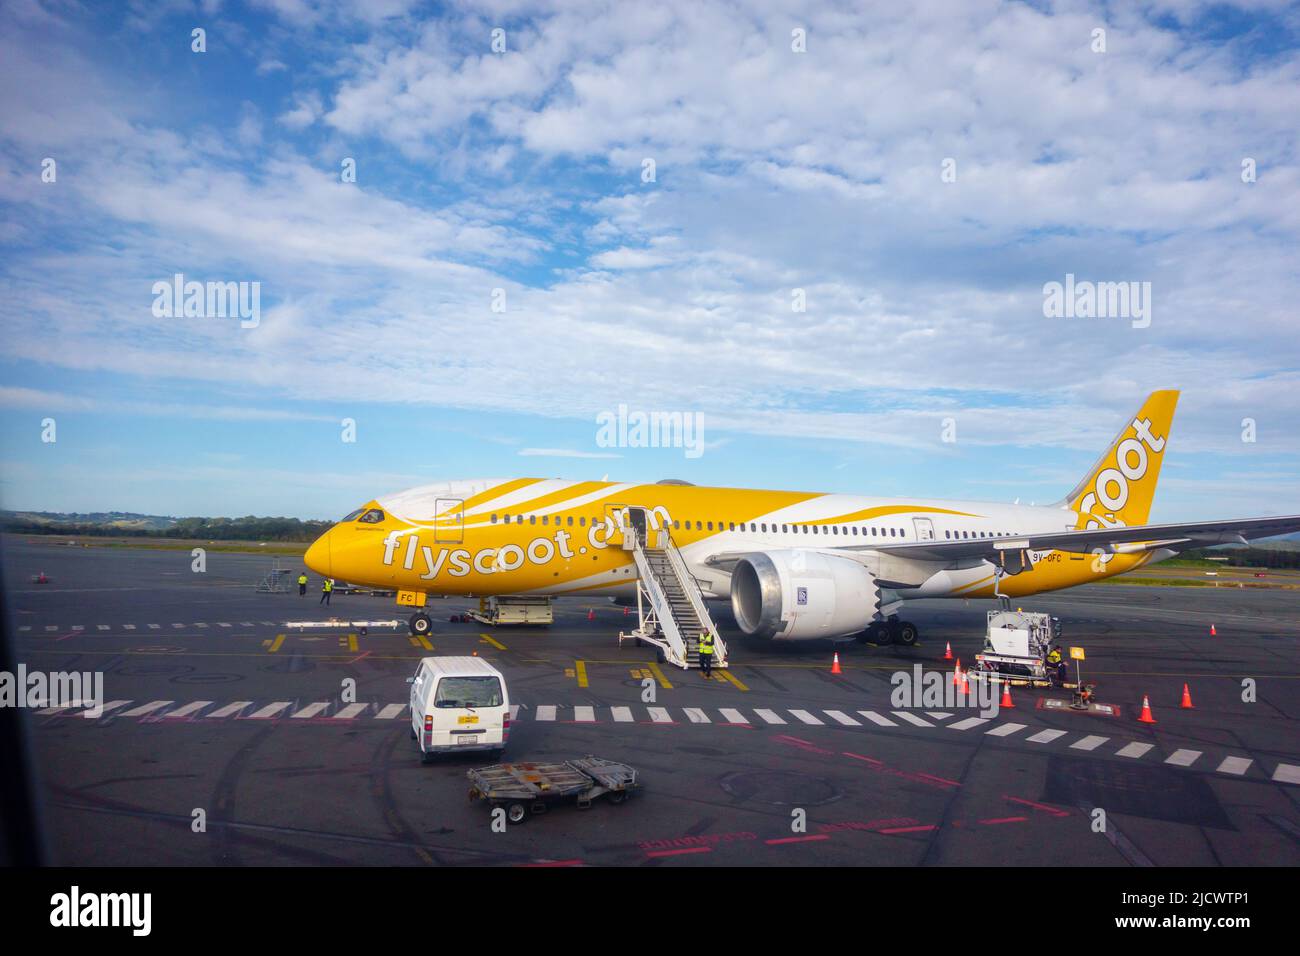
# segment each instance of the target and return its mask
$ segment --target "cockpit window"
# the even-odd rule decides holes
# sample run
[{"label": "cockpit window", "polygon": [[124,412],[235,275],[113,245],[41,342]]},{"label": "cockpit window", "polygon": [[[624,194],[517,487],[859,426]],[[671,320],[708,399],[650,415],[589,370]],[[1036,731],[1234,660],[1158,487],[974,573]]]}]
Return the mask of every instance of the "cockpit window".
[{"label": "cockpit window", "polygon": [[351,521],[357,518],[361,514],[364,509],[357,509],[342,518],[340,523],[343,523]]},{"label": "cockpit window", "polygon": [[383,521],[385,517],[384,512],[378,509],[370,509],[363,514],[357,520],[362,523],[379,523]]}]

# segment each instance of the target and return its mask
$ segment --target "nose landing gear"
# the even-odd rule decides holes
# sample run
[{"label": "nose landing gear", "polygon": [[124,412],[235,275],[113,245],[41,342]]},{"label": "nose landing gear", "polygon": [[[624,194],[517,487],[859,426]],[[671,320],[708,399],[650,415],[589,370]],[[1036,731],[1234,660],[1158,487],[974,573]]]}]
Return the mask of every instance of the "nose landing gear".
[{"label": "nose landing gear", "polygon": [[423,636],[430,632],[432,625],[432,621],[429,615],[422,612],[417,612],[410,617],[409,622],[410,635],[415,636]]}]

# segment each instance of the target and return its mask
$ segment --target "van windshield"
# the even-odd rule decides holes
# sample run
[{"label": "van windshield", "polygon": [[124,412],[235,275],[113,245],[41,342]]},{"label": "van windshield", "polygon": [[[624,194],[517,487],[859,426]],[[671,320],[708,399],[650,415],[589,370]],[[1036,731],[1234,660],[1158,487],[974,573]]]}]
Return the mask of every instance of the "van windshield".
[{"label": "van windshield", "polygon": [[439,683],[435,699],[435,706],[439,708],[461,708],[496,707],[502,705],[502,694],[499,679],[493,675],[481,677],[445,677]]}]

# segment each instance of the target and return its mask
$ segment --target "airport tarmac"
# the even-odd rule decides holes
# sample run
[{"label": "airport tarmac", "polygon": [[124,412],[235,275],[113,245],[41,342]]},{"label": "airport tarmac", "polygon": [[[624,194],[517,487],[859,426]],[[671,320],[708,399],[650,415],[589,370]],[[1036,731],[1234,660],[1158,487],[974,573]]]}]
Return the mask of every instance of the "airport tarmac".
[{"label": "airport tarmac", "polygon": [[[950,671],[944,645],[968,662],[981,645],[988,601],[921,601],[908,615],[922,630],[916,648],[839,645],[843,674],[831,674],[831,645],[784,647],[747,643],[718,606],[733,666],[712,679],[655,663],[654,650],[616,641],[636,620],[610,604],[564,598],[551,628],[493,628],[447,620],[469,605],[465,600],[433,600],[434,633],[420,640],[399,629],[287,628],[289,621],[405,619],[389,598],[338,595],[323,609],[315,575],[307,596],[255,592],[271,556],[209,552],[205,573],[192,572],[190,552],[76,547],[8,535],[4,559],[18,656],[31,670],[104,672],[107,711],[92,720],[71,711],[29,712],[52,862],[71,865],[239,864],[746,865],[1294,865],[1300,862],[1300,598],[1291,590],[1092,586],[1024,602],[1061,617],[1067,643],[1085,647],[1084,676],[1119,716],[1083,715],[1035,706],[1061,693],[1014,690],[1015,708],[987,718],[960,708],[899,709],[890,701],[891,675],[914,666]],[[594,754],[634,765],[645,788],[624,805],[564,806],[494,833],[486,806],[468,802],[465,770],[486,762],[482,756],[451,756],[425,767],[409,734],[405,681],[422,655],[477,653],[504,671],[517,712],[505,759],[542,761]],[[1135,720],[1146,693],[1158,723]],[[355,700],[340,698],[346,679],[355,680]],[[1185,681],[1196,707],[1178,707]],[[807,827],[791,826],[800,809]]]}]

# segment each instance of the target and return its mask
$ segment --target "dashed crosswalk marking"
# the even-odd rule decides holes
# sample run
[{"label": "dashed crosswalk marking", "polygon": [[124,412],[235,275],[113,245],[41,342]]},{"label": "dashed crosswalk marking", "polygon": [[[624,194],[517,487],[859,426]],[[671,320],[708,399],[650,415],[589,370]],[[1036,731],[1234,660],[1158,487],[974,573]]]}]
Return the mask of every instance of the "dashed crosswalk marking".
[{"label": "dashed crosswalk marking", "polygon": [[647,710],[651,717],[652,723],[673,723],[672,717],[666,708],[658,707],[648,707]]},{"label": "dashed crosswalk marking", "polygon": [[173,702],[169,700],[159,700],[147,703],[123,712],[120,716],[125,717],[132,717],[143,716],[165,707]]},{"label": "dashed crosswalk marking", "polygon": [[824,725],[824,722],[805,710],[791,709],[789,712],[799,720],[805,724],[819,726]]},{"label": "dashed crosswalk marking", "polygon": [[204,622],[199,622],[194,625],[197,628],[207,629],[209,625]]},{"label": "dashed crosswalk marking", "polygon": [[826,710],[825,713],[830,717],[841,724],[847,726],[861,726],[860,722],[848,715],[838,710]]},{"label": "dashed crosswalk marking", "polygon": [[44,627],[44,630],[50,633],[55,632],[58,630],[57,626],[52,625]]},{"label": "dashed crosswalk marking", "polygon": [[380,710],[376,715],[376,719],[394,719],[403,713],[408,708],[406,704],[397,703],[387,705]]},{"label": "dashed crosswalk marking", "polygon": [[183,705],[160,716],[166,719],[188,717],[205,708],[213,703],[212,701],[195,701]]},{"label": "dashed crosswalk marking", "polygon": [[353,719],[365,711],[368,705],[363,703],[353,703],[345,706],[336,713],[332,715],[332,719]]},{"label": "dashed crosswalk marking", "polygon": [[299,710],[292,715],[292,719],[310,719],[324,712],[330,706],[330,702],[314,702]]},{"label": "dashed crosswalk marking", "polygon": [[622,723],[631,723],[635,720],[630,707],[623,706],[611,707],[612,718],[615,722]]},{"label": "dashed crosswalk marking", "polygon": [[729,724],[749,724],[748,720],[739,710],[732,708],[721,708],[719,712]]},{"label": "dashed crosswalk marking", "polygon": [[1032,735],[1027,738],[1030,742],[1039,743],[1047,743],[1065,735],[1066,731],[1052,729],[1048,729]]},{"label": "dashed crosswalk marking", "polygon": [[521,705],[513,704],[509,708],[509,717],[512,722],[518,720],[521,710]]},{"label": "dashed crosswalk marking", "polygon": [[861,710],[857,712],[865,718],[879,726],[886,727],[894,727],[898,725],[895,722],[873,711],[867,710]]},{"label": "dashed crosswalk marking", "polygon": [[1128,744],[1116,752],[1116,756],[1128,758],[1140,758],[1148,752],[1153,749],[1154,745],[1146,743],[1134,742]]},{"label": "dashed crosswalk marking", "polygon": [[182,623],[172,623],[172,627],[176,629],[183,629],[186,625]]},{"label": "dashed crosswalk marking", "polygon": [[1233,756],[1228,756],[1216,767],[1217,772],[1238,775],[1244,775],[1254,760],[1251,759]]},{"label": "dashed crosswalk marking", "polygon": [[72,625],[70,630],[78,632],[85,630],[84,625]]},{"label": "dashed crosswalk marking", "polygon": [[537,721],[555,721],[557,709],[555,705],[541,705],[537,707]]},{"label": "dashed crosswalk marking", "polygon": [[285,710],[292,706],[292,702],[288,701],[281,701],[269,704],[261,708],[248,716],[247,719],[256,720],[260,720],[273,719]]},{"label": "dashed crosswalk marking", "polygon": [[1088,735],[1069,745],[1071,749],[1075,749],[1085,751],[1091,751],[1096,749],[1102,744],[1106,742],[1109,738],[1104,736],[1092,735]]},{"label": "dashed crosswalk marking", "polygon": [[950,729],[961,731],[981,726],[989,722],[989,718],[974,717],[970,717],[946,726]]},{"label": "dashed crosswalk marking", "polygon": [[135,630],[137,625],[132,624],[127,624],[122,626],[124,630]]},{"label": "dashed crosswalk marking", "polygon": [[207,715],[208,718],[223,718],[233,716],[238,714],[248,707],[252,706],[253,701],[236,701],[221,708]]},{"label": "dashed crosswalk marking", "polygon": [[104,705],[100,713],[100,718],[120,708],[133,702],[130,700],[116,700],[108,702]]},{"label": "dashed crosswalk marking", "polygon": [[989,736],[1004,737],[1012,735],[1026,728],[1027,725],[1018,723],[1006,723],[990,729],[985,732]]},{"label": "dashed crosswalk marking", "polygon": [[783,719],[772,710],[755,708],[755,713],[767,723],[773,725],[783,725],[787,722]]},{"label": "dashed crosswalk marking", "polygon": [[892,711],[893,715],[904,721],[920,727],[931,727],[935,725],[907,711]]},{"label": "dashed crosswalk marking", "polygon": [[595,707],[586,705],[574,706],[574,722],[595,722]]},{"label": "dashed crosswalk marking", "polygon": [[1186,749],[1179,749],[1165,759],[1165,763],[1177,766],[1189,767],[1202,755],[1201,751]]},{"label": "dashed crosswalk marking", "polygon": [[110,630],[110,625],[99,624],[95,626],[101,631],[106,631]]},{"label": "dashed crosswalk marking", "polygon": [[936,721],[942,722],[942,721],[950,719],[953,715],[952,713],[944,712],[926,712],[927,716]]},{"label": "dashed crosswalk marking", "polygon": [[1271,778],[1275,782],[1282,782],[1294,784],[1300,784],[1300,767],[1282,763],[1278,765]]},{"label": "dashed crosswalk marking", "polygon": [[711,723],[711,720],[702,708],[683,708],[683,709],[690,723]]},{"label": "dashed crosswalk marking", "polygon": [[147,625],[148,629],[160,629],[161,625],[156,623],[152,623]]},{"label": "dashed crosswalk marking", "polygon": [[226,628],[230,628],[233,626],[231,623],[223,622],[219,622],[217,627]]}]

